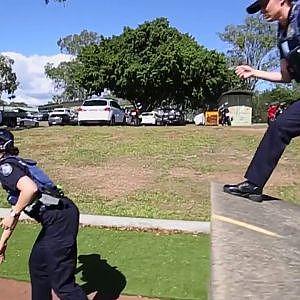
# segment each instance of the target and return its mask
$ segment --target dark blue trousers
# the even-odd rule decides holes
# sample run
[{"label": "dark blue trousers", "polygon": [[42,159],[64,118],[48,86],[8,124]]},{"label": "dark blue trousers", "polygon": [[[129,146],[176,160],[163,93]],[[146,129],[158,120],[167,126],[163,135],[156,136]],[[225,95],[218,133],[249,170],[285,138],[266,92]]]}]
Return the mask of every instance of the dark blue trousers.
[{"label": "dark blue trousers", "polygon": [[29,261],[29,267],[31,279],[32,291],[32,300],[52,300],[51,292],[52,288],[61,300],[86,300],[87,298],[84,292],[75,282],[75,271],[77,260],[77,246],[76,242],[79,223],[79,212],[76,206],[71,200],[64,197],[62,207],[55,209],[47,210],[42,214],[41,219],[42,229],[33,247]]},{"label": "dark blue trousers", "polygon": [[246,172],[245,177],[246,179],[260,187],[264,187],[264,186],[271,175],[287,145],[290,143],[291,139],[300,135],[300,99],[288,107],[275,121],[271,123],[259,145],[255,154]]}]

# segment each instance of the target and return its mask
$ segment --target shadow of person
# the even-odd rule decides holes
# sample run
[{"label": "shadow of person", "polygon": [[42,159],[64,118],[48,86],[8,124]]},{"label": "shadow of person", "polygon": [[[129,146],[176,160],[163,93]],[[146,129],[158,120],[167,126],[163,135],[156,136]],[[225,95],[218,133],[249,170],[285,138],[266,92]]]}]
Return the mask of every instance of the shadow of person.
[{"label": "shadow of person", "polygon": [[268,201],[283,201],[283,200],[269,195],[265,194],[262,195],[262,200],[263,202]]},{"label": "shadow of person", "polygon": [[98,254],[89,254],[85,255],[79,255],[78,260],[81,265],[76,269],[75,274],[82,272],[81,276],[81,280],[85,282],[81,287],[87,295],[96,292],[95,297],[94,295],[93,300],[109,300],[118,299],[122,291],[126,285],[126,279],[124,275],[115,267],[110,266],[105,259],[101,259],[101,256]]}]

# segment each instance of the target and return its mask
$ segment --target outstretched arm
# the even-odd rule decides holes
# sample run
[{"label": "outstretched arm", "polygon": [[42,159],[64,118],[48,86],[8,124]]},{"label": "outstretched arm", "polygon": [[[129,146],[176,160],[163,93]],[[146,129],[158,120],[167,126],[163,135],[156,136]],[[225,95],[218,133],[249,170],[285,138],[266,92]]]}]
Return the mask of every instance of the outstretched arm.
[{"label": "outstretched arm", "polygon": [[13,209],[16,216],[8,216],[3,219],[0,226],[4,229],[0,239],[0,263],[4,261],[6,246],[7,246],[7,242],[12,234],[13,231],[17,224],[20,215],[26,206],[30,204],[32,200],[35,196],[38,190],[37,186],[28,176],[24,176],[19,179],[17,183],[17,187],[20,192],[17,202]]},{"label": "outstretched arm", "polygon": [[280,62],[280,71],[278,72],[271,72],[259,70],[253,68],[247,65],[243,65],[236,67],[235,71],[237,75],[238,76],[243,79],[245,79],[253,77],[264,80],[273,82],[277,82],[288,83],[291,81],[291,77],[288,71],[288,67],[287,62],[284,58]]}]

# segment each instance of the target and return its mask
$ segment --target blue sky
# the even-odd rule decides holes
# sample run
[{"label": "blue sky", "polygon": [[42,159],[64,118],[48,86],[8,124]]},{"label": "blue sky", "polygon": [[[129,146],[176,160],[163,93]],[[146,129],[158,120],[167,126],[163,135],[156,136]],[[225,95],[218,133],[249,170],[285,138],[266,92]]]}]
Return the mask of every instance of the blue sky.
[{"label": "blue sky", "polygon": [[[194,37],[198,43],[210,49],[225,51],[228,46],[218,38],[217,32],[222,32],[227,24],[242,24],[246,16],[245,7],[253,2],[249,0],[206,1],[202,0],[92,0],[68,0],[64,5],[55,2],[45,5],[44,0],[1,0],[0,52],[12,57],[15,61],[15,69],[20,82],[20,88],[23,89],[24,81],[29,80],[28,76],[38,73],[38,69],[42,71],[42,66],[37,67],[32,66],[33,57],[36,64],[40,56],[43,64],[49,59],[58,63],[67,57],[58,55],[59,49],[56,43],[60,37],[64,37],[71,34],[79,33],[83,30],[94,31],[105,36],[120,35],[125,25],[134,28],[141,24],[159,17],[166,17],[172,26],[184,33],[188,33]],[[51,96],[50,85],[48,81],[48,85],[44,83],[47,90],[40,91],[41,96],[37,97],[39,93],[38,88],[33,94],[40,100],[35,101],[33,96],[31,102],[45,102]],[[33,68],[35,72],[28,72],[27,68]]]},{"label": "blue sky", "polygon": [[121,33],[124,26],[136,27],[144,22],[159,17],[167,17],[171,24],[182,32],[187,32],[194,36],[199,43],[210,49],[222,50],[225,44],[220,41],[216,33],[223,31],[227,24],[241,24],[246,16],[245,8],[252,0],[205,1],[201,0],[76,0],[67,0],[66,4],[61,4],[53,2],[47,5],[44,4],[44,0],[1,0],[1,22],[0,33],[1,39],[0,52],[12,51],[21,53],[25,55],[55,55],[59,50],[56,44],[57,40],[70,34],[78,33],[84,29],[97,32],[106,36],[117,35]]}]

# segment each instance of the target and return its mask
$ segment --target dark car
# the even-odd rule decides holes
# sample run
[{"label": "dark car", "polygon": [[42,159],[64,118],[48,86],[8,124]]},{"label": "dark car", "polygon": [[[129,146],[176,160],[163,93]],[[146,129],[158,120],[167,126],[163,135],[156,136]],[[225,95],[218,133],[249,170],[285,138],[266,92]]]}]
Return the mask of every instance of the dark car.
[{"label": "dark car", "polygon": [[33,118],[39,121],[48,121],[49,115],[49,113],[47,112],[41,112],[43,111],[39,112],[33,115]]},{"label": "dark car", "polygon": [[185,120],[184,115],[181,110],[180,110],[176,108],[171,108],[167,107],[162,109],[162,121],[163,125],[185,125]]},{"label": "dark car", "polygon": [[70,115],[68,114],[56,113],[52,113],[49,115],[48,122],[49,126],[56,125],[69,125],[70,123]]}]

